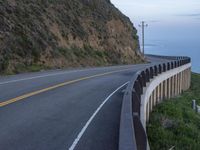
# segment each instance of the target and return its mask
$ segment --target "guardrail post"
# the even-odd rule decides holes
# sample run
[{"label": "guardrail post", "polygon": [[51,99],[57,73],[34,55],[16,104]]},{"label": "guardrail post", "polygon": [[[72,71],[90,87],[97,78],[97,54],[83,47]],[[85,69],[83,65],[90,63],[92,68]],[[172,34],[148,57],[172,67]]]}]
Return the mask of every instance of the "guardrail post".
[{"label": "guardrail post", "polygon": [[154,74],[153,67],[150,67],[150,78],[153,79]]},{"label": "guardrail post", "polygon": [[186,69],[185,74],[185,79],[186,85],[185,90],[187,90],[188,84],[188,69]]},{"label": "guardrail post", "polygon": [[177,92],[178,96],[180,93],[180,73],[178,73],[177,76],[178,79],[177,80],[178,87]]},{"label": "guardrail post", "polygon": [[167,85],[166,80],[164,80],[163,83],[163,100],[166,99],[167,95],[166,97],[166,83]]},{"label": "guardrail post", "polygon": [[155,90],[156,94],[156,101],[155,105],[157,105],[159,101],[158,98],[159,97],[158,86],[157,86]]},{"label": "guardrail post", "polygon": [[183,84],[184,84],[183,88],[184,92],[186,88],[186,81],[185,83],[186,76],[185,78],[186,74],[186,70],[184,70],[183,73]]},{"label": "guardrail post", "polygon": [[158,86],[158,103],[162,102],[161,101],[161,82]]},{"label": "guardrail post", "polygon": [[186,73],[187,77],[186,75],[187,80],[186,78],[187,84],[187,90],[189,87],[189,69],[186,70]]},{"label": "guardrail post", "polygon": [[189,69],[189,89],[191,85],[191,66]]},{"label": "guardrail post", "polygon": [[[149,149],[148,141],[146,133],[146,124],[149,120],[150,113],[155,105],[160,102],[164,99],[170,98],[176,96],[183,91],[184,91],[190,87],[191,75],[191,68],[187,67],[192,65],[186,63],[190,63],[190,59],[183,57],[165,57],[172,60],[167,63],[159,64],[142,71],[138,71],[131,82],[134,84],[129,84],[128,89],[129,93],[123,97],[127,100],[123,102],[123,114],[123,118],[120,122],[120,139],[119,150],[145,150]],[[127,124],[123,124],[127,118],[128,120],[129,129],[127,128]],[[124,130],[128,134],[121,134]],[[154,77],[156,77],[152,80],[149,80]],[[147,85],[147,88],[143,88]],[[149,81],[151,82],[146,85]],[[124,104],[124,102],[129,102],[127,103]],[[178,61],[173,61],[176,59]]]},{"label": "guardrail post", "polygon": [[184,92],[186,89],[186,70],[184,70]]},{"label": "guardrail post", "polygon": [[185,91],[184,90],[184,71],[181,72],[182,76],[181,74],[182,78],[181,82],[182,80],[182,91],[181,92]]},{"label": "guardrail post", "polygon": [[164,87],[164,81],[162,81],[161,84],[160,92],[160,96],[161,102],[163,100],[164,96],[164,91],[163,93]]},{"label": "guardrail post", "polygon": [[150,112],[152,112],[153,108],[153,95],[151,93],[150,100]]},{"label": "guardrail post", "polygon": [[167,70],[170,70],[170,63],[168,61],[167,66]]},{"label": "guardrail post", "polygon": [[150,77],[151,79],[150,74],[150,73],[149,69],[146,69],[146,73],[145,71],[146,75],[146,82],[150,82]]},{"label": "guardrail post", "polygon": [[185,82],[186,80],[186,88],[185,86],[186,89],[185,90],[189,89],[188,88],[188,69],[186,69],[186,74],[185,78],[186,76]]},{"label": "guardrail post", "polygon": [[171,94],[173,99],[174,95],[174,76],[172,76],[172,89],[171,90],[172,94]]},{"label": "guardrail post", "polygon": [[173,75],[171,78],[171,85],[170,94],[170,98],[173,97]]},{"label": "guardrail post", "polygon": [[188,68],[188,90],[190,88],[191,84],[191,68]]},{"label": "guardrail post", "polygon": [[160,95],[159,93],[160,103],[162,100],[162,88],[163,90],[162,85],[163,87],[162,83],[161,81],[159,91]]},{"label": "guardrail post", "polygon": [[182,92],[182,72],[180,72],[180,95]]},{"label": "guardrail post", "polygon": [[132,93],[132,103],[133,107],[132,105],[133,113],[138,115],[139,117],[140,115],[140,111],[141,103],[141,99],[140,95],[137,94],[136,90],[133,90]]},{"label": "guardrail post", "polygon": [[146,107],[146,122],[147,124],[149,120],[150,108],[149,102],[151,101],[148,101]]},{"label": "guardrail post", "polygon": [[185,84],[185,88],[184,91],[186,91],[187,87],[187,68],[185,71],[184,80]]},{"label": "guardrail post", "polygon": [[156,89],[154,89],[153,94],[153,108],[156,104]]},{"label": "guardrail post", "polygon": [[172,94],[172,98],[176,97],[175,96],[175,82],[176,84],[175,79],[175,74],[173,77],[173,83]]},{"label": "guardrail post", "polygon": [[178,80],[177,78],[178,81],[177,82],[178,86],[177,84],[178,87],[177,92],[178,96],[180,93],[180,73],[178,73],[177,76]]},{"label": "guardrail post", "polygon": [[173,77],[173,82],[172,93],[172,97],[175,97],[175,74]]},{"label": "guardrail post", "polygon": [[162,81],[159,85],[159,102],[163,101],[162,100]]},{"label": "guardrail post", "polygon": [[182,93],[183,85],[183,79],[182,72],[180,72],[180,93]]},{"label": "guardrail post", "polygon": [[171,76],[168,80],[167,78],[168,82],[168,99],[172,98],[171,97]]},{"label": "guardrail post", "polygon": [[157,96],[158,102],[159,104],[161,100],[160,97],[160,91],[161,85],[159,84],[157,88],[158,95]]},{"label": "guardrail post", "polygon": [[175,74],[174,79],[174,96],[177,96],[177,74]]},{"label": "guardrail post", "polygon": [[185,91],[187,88],[187,83],[188,85],[187,80],[187,68],[185,71]]},{"label": "guardrail post", "polygon": [[191,75],[190,71],[191,72],[189,67],[188,70],[188,90],[190,87],[190,73]]},{"label": "guardrail post", "polygon": [[157,105],[159,101],[158,98],[159,97],[158,86],[157,86],[155,90],[156,94],[156,101],[155,105]]},{"label": "guardrail post", "polygon": [[141,121],[139,117],[135,116],[134,119],[134,123],[135,135],[136,139],[137,147],[138,150],[146,150],[147,148],[147,136],[142,124],[141,125]]},{"label": "guardrail post", "polygon": [[154,76],[157,76],[158,75],[158,71],[157,66],[154,66]]},{"label": "guardrail post", "polygon": [[187,82],[187,87],[186,91],[189,87],[189,69],[187,69],[186,73],[187,71],[187,80],[186,78]]},{"label": "guardrail post", "polygon": [[183,91],[183,71],[180,73],[181,77],[181,94]]},{"label": "guardrail post", "polygon": [[174,92],[175,92],[174,96],[177,96],[177,74],[175,74],[174,83],[175,81],[175,87]]}]

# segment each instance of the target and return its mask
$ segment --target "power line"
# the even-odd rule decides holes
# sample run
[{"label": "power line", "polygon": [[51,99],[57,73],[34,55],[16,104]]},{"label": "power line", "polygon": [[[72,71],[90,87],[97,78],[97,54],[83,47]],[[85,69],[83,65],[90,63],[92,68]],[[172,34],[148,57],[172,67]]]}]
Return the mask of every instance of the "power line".
[{"label": "power line", "polygon": [[142,52],[144,56],[145,52],[145,47],[144,49],[145,39],[144,40],[145,37],[145,31],[144,33],[145,29],[144,31],[145,27],[148,27],[148,24],[143,21],[142,21],[140,25],[138,26],[142,28]]}]

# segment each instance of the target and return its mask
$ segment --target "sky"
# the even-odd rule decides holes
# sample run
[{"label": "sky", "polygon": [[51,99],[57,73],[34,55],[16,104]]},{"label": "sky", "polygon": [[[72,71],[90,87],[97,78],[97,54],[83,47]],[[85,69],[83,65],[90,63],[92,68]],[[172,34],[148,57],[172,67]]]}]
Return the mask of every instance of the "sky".
[{"label": "sky", "polygon": [[[134,25],[138,30],[138,34],[141,39],[141,28],[137,25],[139,25],[141,21],[145,21],[149,25],[145,31],[145,38],[148,44],[156,44],[155,41],[162,40],[167,40],[171,39],[171,43],[175,41],[181,43],[185,43],[185,41],[192,41],[200,43],[200,0],[111,0],[112,3],[126,15],[130,18]],[[154,43],[151,42],[154,41]]]},{"label": "sky", "polygon": [[111,0],[112,3],[128,16],[129,16],[132,21],[136,21],[137,22],[140,20],[144,20],[152,22],[165,21],[187,21],[191,20],[195,21],[200,20],[200,0]]},{"label": "sky", "polygon": [[167,55],[190,56],[193,62],[193,70],[200,73],[200,63],[199,59],[200,53],[200,0],[111,0],[112,3],[127,16],[129,17],[138,31],[139,38],[141,42],[141,28],[137,25],[139,25],[141,21],[145,21],[149,26],[145,29],[145,52],[153,54]]}]

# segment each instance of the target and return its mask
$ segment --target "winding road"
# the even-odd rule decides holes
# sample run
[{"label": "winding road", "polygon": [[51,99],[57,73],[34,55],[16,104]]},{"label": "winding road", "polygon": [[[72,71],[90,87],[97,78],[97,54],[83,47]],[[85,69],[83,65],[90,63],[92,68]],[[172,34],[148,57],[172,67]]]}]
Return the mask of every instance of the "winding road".
[{"label": "winding road", "polygon": [[[0,150],[77,150],[114,150],[118,149],[119,126],[122,100],[124,90],[132,76],[139,70],[151,64],[140,64],[136,65],[115,66],[73,70],[56,70],[22,74],[17,75],[0,77]],[[167,60],[156,58],[150,58],[148,59],[154,63]]]}]

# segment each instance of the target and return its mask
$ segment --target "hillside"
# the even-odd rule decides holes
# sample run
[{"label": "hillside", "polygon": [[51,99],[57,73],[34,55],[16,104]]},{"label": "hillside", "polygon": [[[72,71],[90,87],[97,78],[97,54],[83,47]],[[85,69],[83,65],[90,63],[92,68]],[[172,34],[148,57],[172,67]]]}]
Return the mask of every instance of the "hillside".
[{"label": "hillside", "polygon": [[194,98],[199,106],[200,104],[200,74],[192,73],[192,80],[190,89],[185,92],[180,96],[169,100],[167,100],[157,106],[150,116],[150,122],[147,127],[149,142],[151,149],[156,150],[167,150],[171,149],[178,150],[199,150],[200,144],[200,114],[196,113],[192,108],[192,101]]},{"label": "hillside", "polygon": [[111,4],[110,0],[37,0],[2,0],[0,3],[0,73],[16,73],[41,69],[50,68],[77,67],[82,66],[95,66],[117,64],[125,64],[141,62],[141,58],[138,49],[139,49],[138,38],[136,34],[136,30],[130,20]]}]

